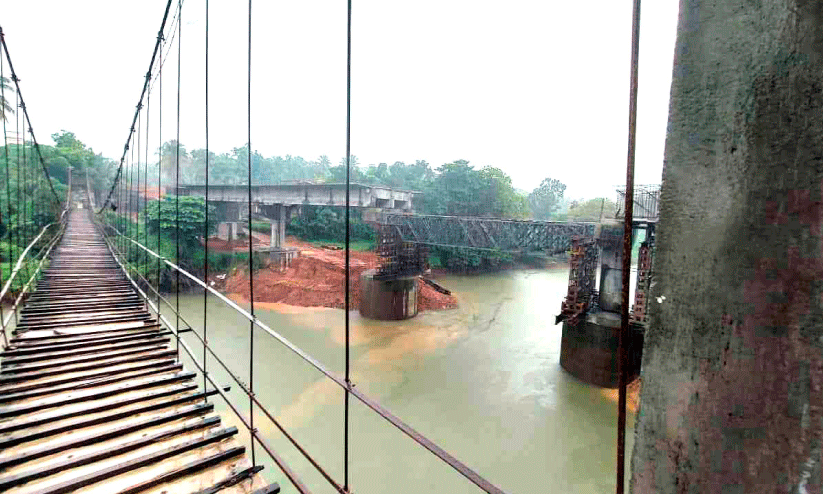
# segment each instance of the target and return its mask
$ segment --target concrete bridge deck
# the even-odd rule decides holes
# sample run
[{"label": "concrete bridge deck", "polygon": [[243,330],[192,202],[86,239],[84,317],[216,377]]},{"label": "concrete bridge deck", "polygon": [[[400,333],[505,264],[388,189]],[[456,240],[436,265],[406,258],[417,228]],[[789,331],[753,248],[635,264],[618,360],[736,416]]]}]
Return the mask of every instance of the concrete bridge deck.
[{"label": "concrete bridge deck", "polygon": [[[256,204],[293,206],[306,205],[346,207],[346,183],[297,183],[295,184],[263,185],[251,185],[252,202]],[[384,186],[352,183],[349,190],[351,206],[356,207],[395,209],[401,211],[411,211],[413,207],[412,200],[419,192]],[[209,185],[209,202],[220,202],[246,204],[248,200],[248,185]],[[206,189],[205,185],[179,185],[180,195],[205,197]]]},{"label": "concrete bridge deck", "polygon": [[181,363],[172,333],[151,316],[91,221],[88,210],[71,211],[67,229],[42,277],[22,312],[9,346],[0,356],[0,492],[57,494],[66,492],[103,493],[272,493],[279,492],[278,484],[266,485],[259,472],[260,467],[253,467],[237,437],[238,429],[221,424],[221,417],[214,413],[214,403],[205,399],[215,391],[204,392]]}]

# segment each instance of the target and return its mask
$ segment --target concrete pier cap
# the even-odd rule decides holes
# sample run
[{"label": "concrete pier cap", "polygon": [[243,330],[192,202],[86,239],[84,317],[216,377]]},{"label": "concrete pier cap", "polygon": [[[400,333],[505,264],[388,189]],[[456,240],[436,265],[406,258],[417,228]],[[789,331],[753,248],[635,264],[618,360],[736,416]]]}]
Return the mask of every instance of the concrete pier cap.
[{"label": "concrete pier cap", "polygon": [[400,320],[412,318],[418,314],[418,291],[419,285],[418,276],[406,276],[385,280],[375,278],[376,270],[372,269],[362,272],[360,279],[360,314],[364,317],[377,320]]}]

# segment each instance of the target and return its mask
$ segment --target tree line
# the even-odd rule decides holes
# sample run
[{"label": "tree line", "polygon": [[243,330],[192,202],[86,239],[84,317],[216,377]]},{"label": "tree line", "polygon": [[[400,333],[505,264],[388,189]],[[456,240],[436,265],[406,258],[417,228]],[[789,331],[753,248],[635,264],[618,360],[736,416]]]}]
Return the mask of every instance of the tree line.
[{"label": "tree line", "polygon": [[[568,219],[591,220],[599,218],[594,205],[584,205],[585,201],[570,201],[564,196],[566,187],[561,181],[547,177],[531,192],[515,189],[509,175],[499,168],[491,166],[477,167],[465,160],[458,160],[435,167],[426,161],[384,163],[361,165],[357,156],[352,155],[350,176],[351,182],[369,185],[380,185],[417,191],[423,194],[421,200],[414,206],[417,212],[431,214],[564,221]],[[346,163],[343,157],[335,166],[327,155],[322,155],[312,160],[290,155],[267,157],[254,150],[251,156],[251,183],[262,185],[300,182],[339,183],[346,181]],[[160,179],[165,186],[173,185],[176,179],[181,185],[201,185],[205,183],[206,149],[187,150],[185,144],[172,140],[164,143],[158,151],[153,163],[148,163],[150,183],[157,183],[158,163],[162,167]],[[226,153],[208,152],[209,184],[247,185],[249,158],[248,146],[239,146]],[[613,201],[597,199],[606,216],[615,209]]]},{"label": "tree line", "polygon": [[[418,213],[514,219],[595,221],[614,212],[614,202],[604,198],[574,201],[564,197],[566,186],[557,179],[547,178],[531,192],[516,190],[508,174],[499,168],[488,166],[477,167],[465,160],[458,160],[435,167],[424,160],[360,165],[357,156],[351,156],[351,182],[412,190],[423,193],[414,208]],[[118,163],[96,152],[79,140],[75,134],[65,130],[51,135],[54,145],[41,145],[41,152],[58,194],[65,195],[69,167],[73,167],[75,180],[85,180],[87,174],[100,204],[110,188]],[[345,180],[346,168],[345,158],[334,165],[327,155],[311,160],[292,155],[267,157],[254,150],[251,157],[252,182],[256,184],[278,184],[305,181],[324,183],[340,183]],[[179,184],[203,184],[205,180],[206,153],[204,149],[188,150],[174,140],[165,142],[148,162],[140,165],[148,170],[149,186],[172,186],[179,169]],[[338,208],[304,207],[303,215],[290,223],[287,231],[307,240],[341,241],[344,228],[343,214]],[[208,152],[210,184],[244,185],[248,178],[248,146],[240,146],[226,153]],[[40,217],[29,215],[21,221],[24,205],[29,212],[43,190],[39,189],[19,203],[14,197],[9,206],[0,194],[0,206],[4,212],[10,211],[0,222],[0,235],[10,238],[17,228],[36,229],[49,221],[45,214]],[[433,249],[434,259],[454,269],[480,269],[511,261],[509,255],[472,252],[466,249]],[[128,224],[141,234],[161,234],[160,252],[170,250],[172,235],[168,230],[167,206],[174,196],[166,196],[158,218],[156,202],[150,202],[147,209],[149,216],[142,216],[138,224]],[[196,272],[204,259],[195,236],[203,229],[194,225],[205,210],[205,203],[186,200],[183,210],[193,236],[184,242],[188,267]],[[359,211],[352,213],[353,240],[374,240],[374,231],[360,220]],[[11,163],[17,163],[24,146],[9,144],[3,152],[8,154]],[[19,179],[14,165],[7,178],[14,190]],[[39,166],[39,162],[28,160],[18,175],[25,178],[26,167]],[[9,263],[7,249],[0,249],[0,256]],[[222,263],[215,258],[213,265]]]}]

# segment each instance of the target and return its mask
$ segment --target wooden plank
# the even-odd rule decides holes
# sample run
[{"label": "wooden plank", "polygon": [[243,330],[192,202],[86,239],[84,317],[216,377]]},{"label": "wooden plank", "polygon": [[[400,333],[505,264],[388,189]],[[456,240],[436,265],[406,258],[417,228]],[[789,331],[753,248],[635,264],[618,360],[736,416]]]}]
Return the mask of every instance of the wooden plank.
[{"label": "wooden plank", "polygon": [[145,309],[145,303],[139,300],[124,300],[115,302],[88,306],[79,306],[72,304],[65,304],[59,307],[41,308],[24,308],[21,312],[21,317],[26,318],[41,318],[53,316],[59,316],[100,313],[122,309],[127,311],[131,311],[139,309]]},{"label": "wooden plank", "polygon": [[133,329],[140,329],[159,326],[157,321],[148,322],[142,321],[123,322],[108,324],[90,325],[78,328],[41,329],[28,331],[15,336],[12,341],[25,341],[29,339],[33,339],[51,337],[51,338],[66,337],[73,337],[85,335],[93,335]]},{"label": "wooden plank", "polygon": [[176,356],[175,350],[166,350],[166,351],[137,356],[132,356],[119,358],[87,365],[63,366],[50,369],[52,370],[29,372],[5,373],[0,374],[0,385],[16,382],[22,382],[56,375],[80,372],[98,369],[104,366],[115,366],[123,364],[141,362],[141,361],[162,359]]},{"label": "wooden plank", "polygon": [[[194,383],[176,385],[172,388],[152,393],[147,393],[134,397],[127,398],[56,414],[40,414],[27,420],[7,421],[0,424],[0,434],[5,434],[28,428],[35,427],[58,421],[115,409],[138,403],[167,397],[182,393],[196,390],[199,386]],[[202,398],[207,395],[199,393],[192,395],[186,395],[187,400],[174,400],[163,406],[173,406]],[[163,407],[153,405],[147,407],[128,410],[128,414],[142,413]],[[216,394],[216,391],[211,391],[210,394]]]},{"label": "wooden plank", "polygon": [[140,305],[119,310],[101,309],[90,311],[62,313],[54,312],[22,315],[20,325],[25,326],[30,326],[60,323],[73,323],[79,320],[88,321],[97,321],[114,317],[133,316],[136,318],[149,314],[142,304]]},{"label": "wooden plank", "polygon": [[4,403],[21,400],[39,397],[66,391],[73,391],[88,388],[94,386],[101,386],[118,382],[126,381],[152,375],[165,373],[177,370],[182,371],[182,364],[174,364],[162,368],[149,370],[124,376],[116,376],[91,380],[86,380],[75,383],[54,386],[46,389],[27,391],[0,395],[0,403]]},{"label": "wooden plank", "polygon": [[[65,432],[101,424],[110,421],[105,419],[118,420],[134,414],[130,413],[124,416],[122,412],[105,417],[88,420],[81,420],[36,431],[25,431],[19,434],[13,434],[6,437],[0,438],[0,448],[7,448]],[[186,417],[205,414],[213,410],[213,403],[202,403],[181,408],[176,411],[150,417],[129,427],[122,427],[104,434],[100,434],[91,439],[97,442],[122,434],[129,430],[134,431]]]},{"label": "wooden plank", "polygon": [[[105,361],[115,358],[137,358],[142,355],[147,355],[161,353],[170,351],[166,345],[156,345],[145,349],[135,349],[126,351],[108,352],[79,358],[75,359],[71,358],[62,359],[41,363],[32,364],[4,365],[0,368],[0,375],[4,375],[38,371],[45,369],[50,369],[68,365],[85,364],[96,361],[98,365],[103,365],[101,361]],[[176,354],[176,351],[172,350],[171,351]]]},{"label": "wooden plank", "polygon": [[119,330],[108,333],[87,335],[75,335],[71,334],[48,337],[40,337],[18,338],[11,340],[9,348],[29,348],[42,347],[57,344],[87,342],[101,341],[124,336],[158,334],[171,334],[171,332],[163,329],[157,324],[155,327],[141,328],[134,330]]},{"label": "wooden plank", "polygon": [[19,324],[11,333],[15,335],[28,331],[43,329],[66,328],[118,322],[132,322],[152,320],[153,316],[145,312],[141,315],[136,313],[120,316],[113,316],[99,319],[95,318],[89,318],[63,322],[51,322],[40,324]]},{"label": "wooden plank", "polygon": [[76,457],[23,473],[4,477],[0,477],[0,490],[6,489],[55,474],[65,470],[82,466],[138,449],[169,438],[198,430],[210,428],[219,425],[220,417],[211,417],[210,419],[182,425],[171,430],[146,436],[89,454]]},{"label": "wooden plank", "polygon": [[[210,434],[200,439],[194,440],[147,455],[55,485],[41,490],[41,494],[62,494],[71,492],[78,489],[145,466],[160,462],[178,455],[229,438],[238,432],[235,426],[215,433]],[[162,483],[221,462],[229,458],[245,453],[245,448],[241,446],[213,456],[192,463],[161,477],[157,477],[146,483],[121,491],[119,494],[136,493],[154,486],[158,482]]]},{"label": "wooden plank", "polygon": [[239,457],[245,453],[245,447],[241,446],[238,446],[219,451],[215,454],[202,458],[196,458],[186,463],[174,470],[160,474],[150,480],[141,483],[132,487],[117,491],[120,494],[136,494],[145,491],[154,487],[160,486],[184,477],[198,474],[203,471],[232,459]]},{"label": "wooden plank", "polygon": [[150,346],[156,346],[162,343],[167,343],[171,340],[168,338],[160,338],[149,342],[134,342],[118,344],[114,344],[97,347],[87,350],[80,350],[53,352],[34,355],[36,356],[24,356],[4,359],[3,365],[16,365],[24,363],[30,363],[47,360],[59,359],[74,355],[84,355],[119,350]]},{"label": "wooden plank", "polygon": [[[0,383],[0,394],[11,393],[16,393],[38,389],[43,389],[52,386],[71,383],[78,380],[99,379],[99,378],[110,377],[122,374],[156,368],[167,368],[173,365],[176,359],[165,359],[136,364],[131,362],[122,364],[127,367],[118,367],[110,366],[101,371],[89,373],[75,372],[68,376],[53,378],[43,378],[38,382],[23,384],[12,386],[7,383]],[[182,370],[182,364],[178,367]],[[8,387],[1,387],[4,385],[8,385]]]},{"label": "wooden plank", "polygon": [[189,380],[195,377],[194,373],[187,373],[183,372],[167,377],[151,380],[147,380],[139,383],[128,383],[101,390],[91,390],[87,392],[72,393],[49,400],[37,401],[30,403],[0,407],[0,418],[16,416],[44,409],[57,407],[69,404],[94,400],[119,394],[134,390],[143,389],[160,386],[181,381]]},{"label": "wooden plank", "polygon": [[212,486],[191,494],[215,494],[221,490],[231,487],[251,478],[264,469],[262,465],[257,465],[243,470],[221,480]]},{"label": "wooden plank", "polygon": [[[90,350],[102,346],[131,341],[139,341],[157,339],[160,335],[156,332],[146,334],[132,335],[113,337],[95,340],[89,340],[78,342],[68,342],[64,343],[33,346],[17,347],[0,353],[0,357],[7,358],[12,358],[20,356],[71,350],[86,348]],[[171,334],[167,331],[166,335]]]}]

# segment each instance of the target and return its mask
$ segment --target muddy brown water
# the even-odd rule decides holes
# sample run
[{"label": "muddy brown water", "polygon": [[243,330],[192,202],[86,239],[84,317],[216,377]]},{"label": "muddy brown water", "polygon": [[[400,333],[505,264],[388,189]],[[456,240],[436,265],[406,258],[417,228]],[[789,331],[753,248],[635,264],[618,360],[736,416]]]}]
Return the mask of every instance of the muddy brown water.
[{"label": "muddy brown water", "polygon": [[[395,322],[369,321],[352,312],[351,373],[357,387],[500,488],[509,493],[614,493],[616,446],[616,393],[585,384],[564,372],[559,365],[561,326],[552,324],[567,287],[568,270],[560,268],[511,271],[477,276],[438,276],[438,281],[453,291],[461,304],[457,310],[423,313],[411,320]],[[254,390],[270,412],[335,479],[343,480],[343,391],[273,338],[257,328],[254,343]],[[372,411],[353,398],[350,431],[350,483],[355,493],[473,493],[482,491]],[[344,327],[342,310],[255,303],[256,316],[340,376],[344,369]],[[214,297],[208,298],[209,343],[243,382],[249,382],[249,323]],[[255,406],[254,424],[313,492],[335,492]],[[202,294],[180,295],[181,313],[200,332],[204,314]],[[229,395],[243,413],[248,414],[249,402],[211,356],[206,363],[218,382],[233,385]],[[258,445],[255,449],[256,459],[264,465],[267,480],[279,482],[286,493],[297,492]],[[214,400],[226,424],[245,428],[219,397]],[[633,442],[634,415],[630,413],[627,433],[628,459]],[[184,338],[202,359],[202,347],[191,333]]]}]

